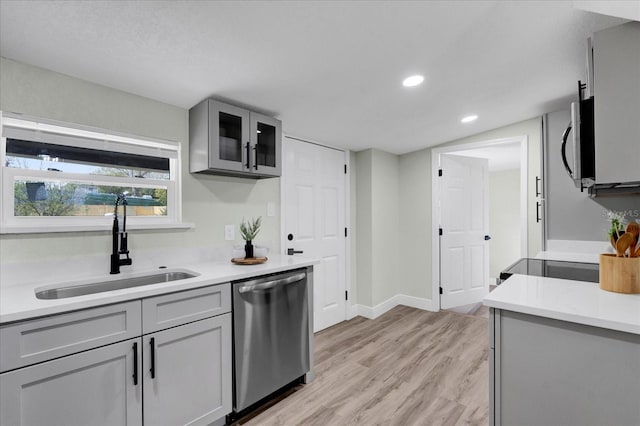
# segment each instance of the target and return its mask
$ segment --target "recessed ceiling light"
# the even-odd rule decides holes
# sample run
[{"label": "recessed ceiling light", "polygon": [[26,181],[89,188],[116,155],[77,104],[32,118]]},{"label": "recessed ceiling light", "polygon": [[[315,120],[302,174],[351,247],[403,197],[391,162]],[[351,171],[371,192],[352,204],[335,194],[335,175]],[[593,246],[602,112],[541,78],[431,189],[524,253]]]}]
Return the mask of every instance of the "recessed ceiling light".
[{"label": "recessed ceiling light", "polygon": [[421,75],[414,75],[406,78],[402,81],[403,86],[408,87],[413,87],[419,85],[424,81],[424,77]]},{"label": "recessed ceiling light", "polygon": [[461,119],[461,122],[464,123],[469,123],[476,120],[479,117],[476,115],[470,115]]}]

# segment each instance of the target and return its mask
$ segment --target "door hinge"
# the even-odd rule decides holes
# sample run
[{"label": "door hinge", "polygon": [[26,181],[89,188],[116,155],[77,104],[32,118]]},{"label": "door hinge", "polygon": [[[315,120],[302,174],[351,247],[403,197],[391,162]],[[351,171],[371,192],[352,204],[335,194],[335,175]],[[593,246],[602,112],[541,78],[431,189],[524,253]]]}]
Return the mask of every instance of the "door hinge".
[{"label": "door hinge", "polygon": [[345,291],[345,300],[348,300],[348,291]]},{"label": "door hinge", "polygon": [[344,233],[345,237],[349,236],[348,235],[348,230],[345,226]]},{"label": "door hinge", "polygon": [[441,287],[439,287],[439,294],[441,294],[442,296],[443,292],[443,288]]},{"label": "door hinge", "polygon": [[347,174],[347,166],[345,163],[344,168],[344,173]]},{"label": "door hinge", "polygon": [[439,235],[442,236],[443,234],[443,229],[441,228],[439,228]]},{"label": "door hinge", "polygon": [[438,171],[438,176],[441,177],[443,176],[443,171],[444,170],[440,169]]}]

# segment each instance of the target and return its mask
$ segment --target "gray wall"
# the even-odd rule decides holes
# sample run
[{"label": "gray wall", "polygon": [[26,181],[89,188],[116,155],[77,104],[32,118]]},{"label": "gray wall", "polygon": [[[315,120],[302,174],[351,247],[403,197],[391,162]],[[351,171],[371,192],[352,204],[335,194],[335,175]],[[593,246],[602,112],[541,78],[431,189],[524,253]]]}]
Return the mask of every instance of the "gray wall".
[{"label": "gray wall", "polygon": [[[545,188],[546,192],[545,209],[545,220],[547,240],[556,240],[606,241],[609,223],[607,217],[607,211],[622,211],[627,212],[627,219],[640,219],[640,196],[606,196],[594,198],[590,198],[587,192],[582,192],[576,188],[566,172],[560,154],[562,141],[561,136],[570,121],[570,111],[566,109],[545,115]],[[572,151],[570,145],[567,150],[567,157],[572,158]]]},{"label": "gray wall", "polygon": [[542,224],[536,222],[536,203],[539,199],[535,195],[536,176],[541,176],[542,172],[541,157],[541,117],[536,117],[531,119],[468,137],[444,144],[446,146],[493,140],[517,136],[526,136],[528,141],[527,163],[528,169],[527,193],[528,233],[528,253],[529,257],[534,257],[542,248]]},{"label": "gray wall", "polygon": [[373,150],[368,150],[355,153],[356,161],[356,205],[357,213],[356,228],[357,236],[355,257],[357,269],[356,273],[357,277],[357,296],[355,303],[370,307],[373,306],[373,269],[372,265],[373,259],[373,225],[372,210],[373,200],[372,198]]},{"label": "gray wall", "polygon": [[399,228],[401,237],[400,248],[399,275],[403,282],[403,287],[406,295],[427,299],[431,299],[431,257],[426,254],[431,245],[431,149],[425,149],[400,156],[400,224]]},{"label": "gray wall", "polygon": [[[396,295],[412,296],[428,303],[432,296],[431,234],[432,206],[431,149],[429,148],[398,156],[372,149],[355,153],[355,197],[357,238],[355,252],[355,265],[357,281],[351,282],[358,295],[354,303],[369,307],[373,307]],[[529,142],[529,225],[529,254],[534,255],[540,250],[542,237],[541,228],[535,220],[535,176],[540,175],[540,118],[535,118],[448,143],[452,145],[526,135]],[[514,229],[519,233],[519,223]]]},{"label": "gray wall", "polygon": [[489,223],[491,239],[489,243],[490,251],[490,278],[498,278],[500,272],[520,258],[521,239],[520,234],[520,169],[489,172]]},{"label": "gray wall", "polygon": [[[136,251],[150,249],[168,249],[178,247],[198,247],[224,244],[224,224],[236,224],[236,236],[239,242],[238,226],[243,217],[263,216],[264,225],[258,240],[272,245],[275,250],[279,250],[280,212],[274,217],[266,217],[266,202],[280,203],[279,179],[254,180],[223,177],[192,175],[188,172],[188,114],[187,110],[43,69],[1,58],[0,63],[0,107],[3,111],[14,112],[137,135],[180,142],[182,151],[182,177],[183,221],[195,224],[195,228],[186,230],[131,231],[129,245],[135,263]],[[109,232],[97,232],[6,235],[0,235],[1,262],[19,262],[35,258],[46,259],[65,258],[88,255],[105,255],[105,273],[110,248]]]},{"label": "gray wall", "polygon": [[405,294],[404,282],[399,273],[399,256],[404,249],[399,229],[401,208],[399,191],[400,187],[399,156],[374,149],[370,149],[356,153],[357,195],[357,274],[358,280],[357,291],[359,304],[371,307],[375,306],[398,294]]}]

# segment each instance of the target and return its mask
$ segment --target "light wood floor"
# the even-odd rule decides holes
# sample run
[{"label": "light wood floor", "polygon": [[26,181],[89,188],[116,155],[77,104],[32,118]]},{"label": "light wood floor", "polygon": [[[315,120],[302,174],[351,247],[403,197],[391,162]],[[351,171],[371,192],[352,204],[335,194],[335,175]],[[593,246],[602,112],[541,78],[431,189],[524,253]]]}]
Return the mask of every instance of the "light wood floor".
[{"label": "light wood floor", "polygon": [[315,379],[312,383],[294,388],[286,397],[249,419],[243,419],[237,424],[258,425],[482,425],[488,424],[488,325],[485,317],[441,311],[437,313],[399,306],[373,321],[358,317],[315,334]]}]

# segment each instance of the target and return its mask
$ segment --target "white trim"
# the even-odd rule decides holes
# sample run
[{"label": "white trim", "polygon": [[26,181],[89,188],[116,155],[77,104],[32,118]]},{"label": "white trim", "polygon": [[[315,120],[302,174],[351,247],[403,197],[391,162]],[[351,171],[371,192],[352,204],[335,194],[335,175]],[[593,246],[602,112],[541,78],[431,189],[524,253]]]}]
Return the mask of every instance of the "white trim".
[{"label": "white trim", "polygon": [[438,312],[439,308],[436,308],[432,300],[401,294],[398,294],[373,307],[369,307],[364,305],[354,305],[354,310],[357,315],[370,319],[375,319],[397,306],[401,305],[428,311]]},{"label": "white trim", "polygon": [[[182,224],[182,204],[181,145],[176,142],[128,135],[71,123],[62,122],[0,111],[0,123],[2,131],[0,142],[0,164],[2,180],[2,193],[0,209],[0,234],[31,233],[57,232],[100,231],[111,221],[99,216],[30,217],[14,216],[14,206],[13,187],[15,179],[38,179],[44,181],[58,181],[94,185],[131,186],[146,188],[158,188],[167,190],[167,215],[160,217],[130,217],[128,223],[131,229],[177,229],[194,227],[189,224]],[[25,138],[70,146],[83,146],[120,152],[154,156],[169,159],[170,179],[148,179],[142,180],[134,178],[15,168],[5,166],[7,138],[5,133],[23,134]]]},{"label": "white trim", "polygon": [[284,134],[282,135],[281,146],[282,152],[280,157],[282,162],[281,167],[281,176],[279,180],[280,186],[280,204],[279,208],[280,218],[280,254],[286,255],[285,219],[286,207],[285,174],[285,140],[286,136]]},{"label": "white trim", "polygon": [[351,173],[350,152],[349,150],[344,150],[344,159],[346,167],[346,172],[344,176],[345,182],[345,226],[348,231],[345,240],[345,288],[349,297],[346,301],[345,306],[346,311],[345,314],[347,321],[355,317],[355,312],[353,308],[353,303],[355,294],[352,290],[351,283],[351,243],[353,235],[355,231],[350,222],[351,212],[351,208],[350,199],[351,195],[350,180]]},{"label": "white trim", "polygon": [[302,142],[308,143],[319,146],[325,148],[333,149],[334,150],[348,152],[348,151],[341,147],[335,146],[329,144],[316,142],[305,138],[292,135],[288,134],[282,136],[287,138],[296,140]]},{"label": "white trim", "polygon": [[528,253],[528,135],[521,135],[512,137],[455,145],[432,148],[431,152],[432,166],[432,278],[432,302],[435,311],[440,310],[440,296],[439,292],[440,282],[440,260],[439,245],[440,209],[441,196],[438,175],[440,164],[440,155],[453,152],[496,146],[516,142],[520,143],[520,179],[521,193],[520,197],[521,217],[520,225],[521,243],[521,257],[527,257]]},{"label": "white trim", "polygon": [[528,185],[528,136],[521,136],[520,145],[520,233],[521,249],[520,257],[524,258],[528,257]]},{"label": "white trim", "polygon": [[[111,223],[108,225],[68,225],[52,227],[50,226],[31,226],[27,227],[15,226],[2,228],[0,234],[29,234],[52,233],[77,232],[111,232],[112,227]],[[133,224],[127,223],[127,230],[155,230],[178,229],[190,229],[195,228],[195,224],[191,223],[163,223]]]},{"label": "white trim", "polygon": [[140,145],[153,148],[168,149],[175,151],[176,147],[180,147],[179,142],[139,136],[134,137],[127,134],[74,123],[69,123],[10,112],[5,112],[1,116],[3,125],[10,127],[40,131],[79,137],[104,141],[109,141]]}]

